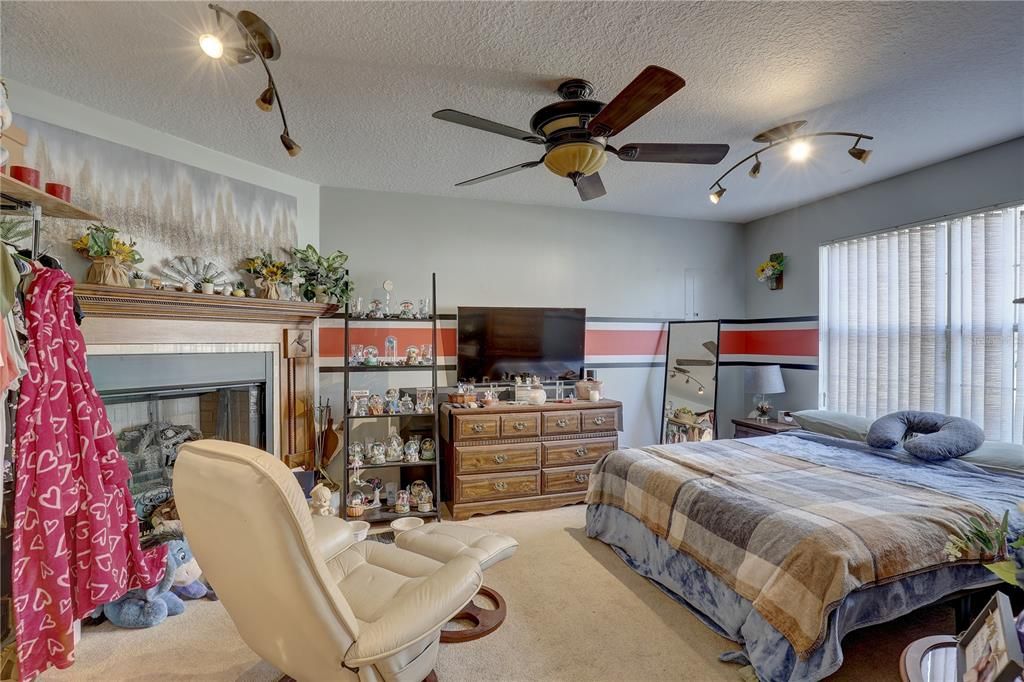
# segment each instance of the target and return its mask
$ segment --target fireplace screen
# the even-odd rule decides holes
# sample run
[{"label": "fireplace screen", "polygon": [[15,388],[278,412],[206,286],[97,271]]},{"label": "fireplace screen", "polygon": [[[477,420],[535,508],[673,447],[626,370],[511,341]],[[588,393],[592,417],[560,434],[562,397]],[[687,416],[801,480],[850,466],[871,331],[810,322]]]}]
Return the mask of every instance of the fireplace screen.
[{"label": "fireplace screen", "polygon": [[210,438],[231,441],[265,449],[265,385],[252,383],[239,385],[204,387],[128,395],[105,396],[104,400],[120,451],[132,471],[130,487],[141,519],[148,519],[153,510],[171,497],[172,470],[179,446],[186,441]]}]

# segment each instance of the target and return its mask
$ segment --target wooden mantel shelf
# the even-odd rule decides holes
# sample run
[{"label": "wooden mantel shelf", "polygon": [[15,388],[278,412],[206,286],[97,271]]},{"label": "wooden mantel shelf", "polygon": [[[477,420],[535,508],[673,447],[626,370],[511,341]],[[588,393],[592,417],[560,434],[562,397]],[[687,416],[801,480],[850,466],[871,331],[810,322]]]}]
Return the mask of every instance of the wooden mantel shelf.
[{"label": "wooden mantel shelf", "polygon": [[97,317],[166,319],[221,321],[251,323],[308,324],[317,318],[332,314],[337,310],[337,305],[253,298],[229,297],[217,294],[199,294],[174,291],[115,287],[91,284],[76,284],[75,291],[85,315]]}]

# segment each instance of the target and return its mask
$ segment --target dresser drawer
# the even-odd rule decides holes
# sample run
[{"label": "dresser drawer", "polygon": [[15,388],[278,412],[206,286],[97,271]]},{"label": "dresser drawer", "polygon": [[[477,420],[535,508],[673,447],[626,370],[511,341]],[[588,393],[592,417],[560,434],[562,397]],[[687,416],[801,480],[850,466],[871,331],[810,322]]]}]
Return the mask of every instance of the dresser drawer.
[{"label": "dresser drawer", "polygon": [[618,415],[618,410],[614,409],[601,409],[599,410],[591,410],[581,411],[581,429],[583,433],[592,432],[606,432],[619,430]]},{"label": "dresser drawer", "polygon": [[543,435],[549,435],[580,433],[580,413],[575,411],[560,411],[558,412],[549,412],[543,413]]},{"label": "dresser drawer", "polygon": [[455,476],[455,502],[459,503],[483,501],[534,496],[540,494],[540,471],[500,474],[487,474],[459,475]]},{"label": "dresser drawer", "polygon": [[500,415],[467,415],[459,414],[454,416],[454,432],[456,440],[489,439],[498,438],[500,431]]},{"label": "dresser drawer", "polygon": [[587,491],[591,469],[590,465],[579,467],[567,467],[542,471],[543,494],[552,494],[582,491]]},{"label": "dresser drawer", "polygon": [[523,414],[516,414],[502,415],[500,421],[500,430],[502,438],[515,438],[536,437],[540,435],[541,425],[540,413],[525,413]]},{"label": "dresser drawer", "polygon": [[575,440],[543,444],[542,459],[542,467],[553,467],[564,466],[594,462],[606,453],[614,450],[617,446],[617,438],[609,438],[605,439]]},{"label": "dresser drawer", "polygon": [[539,443],[509,445],[455,446],[455,469],[457,474],[508,471],[512,470],[535,469],[540,466],[540,453],[541,447]]}]

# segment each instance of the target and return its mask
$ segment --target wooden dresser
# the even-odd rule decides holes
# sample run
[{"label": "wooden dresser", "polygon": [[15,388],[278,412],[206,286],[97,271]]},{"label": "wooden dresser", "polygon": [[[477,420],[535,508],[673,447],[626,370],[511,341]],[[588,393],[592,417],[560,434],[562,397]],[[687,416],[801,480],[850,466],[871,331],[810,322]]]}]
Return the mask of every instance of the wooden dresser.
[{"label": "wooden dresser", "polygon": [[622,405],[619,401],[603,400],[598,402],[550,403],[540,406],[506,405],[475,409],[458,409],[446,404],[441,407],[441,417],[443,497],[455,520],[500,511],[521,511],[547,509],[583,501],[587,489],[591,467],[596,460],[618,446],[618,432],[622,427]]}]

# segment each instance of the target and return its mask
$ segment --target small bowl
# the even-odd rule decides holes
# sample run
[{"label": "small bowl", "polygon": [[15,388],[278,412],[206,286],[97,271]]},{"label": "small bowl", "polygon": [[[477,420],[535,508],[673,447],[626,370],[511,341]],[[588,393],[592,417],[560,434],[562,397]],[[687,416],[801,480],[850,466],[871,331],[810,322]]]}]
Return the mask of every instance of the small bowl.
[{"label": "small bowl", "polygon": [[354,541],[359,542],[365,540],[371,525],[369,522],[357,520],[358,521],[348,521],[349,525],[353,533]]},{"label": "small bowl", "polygon": [[396,537],[402,533],[419,527],[424,524],[424,519],[417,517],[402,517],[391,522],[390,526],[395,533]]}]

